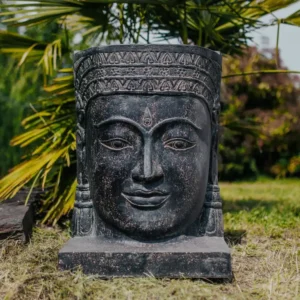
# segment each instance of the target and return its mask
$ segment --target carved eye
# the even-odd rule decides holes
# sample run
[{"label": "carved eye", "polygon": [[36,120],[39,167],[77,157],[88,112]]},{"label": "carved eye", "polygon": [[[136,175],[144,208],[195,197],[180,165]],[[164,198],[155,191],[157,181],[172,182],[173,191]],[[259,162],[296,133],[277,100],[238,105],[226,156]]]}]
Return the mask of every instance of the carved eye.
[{"label": "carved eye", "polygon": [[170,148],[174,150],[180,151],[181,150],[185,150],[193,148],[196,144],[195,143],[185,139],[181,138],[176,138],[172,139],[171,139],[164,142],[164,147],[166,148]]},{"label": "carved eye", "polygon": [[126,148],[133,148],[131,144],[127,141],[125,139],[119,138],[114,138],[109,140],[101,141],[101,144],[105,147],[109,149],[118,151],[122,150]]}]

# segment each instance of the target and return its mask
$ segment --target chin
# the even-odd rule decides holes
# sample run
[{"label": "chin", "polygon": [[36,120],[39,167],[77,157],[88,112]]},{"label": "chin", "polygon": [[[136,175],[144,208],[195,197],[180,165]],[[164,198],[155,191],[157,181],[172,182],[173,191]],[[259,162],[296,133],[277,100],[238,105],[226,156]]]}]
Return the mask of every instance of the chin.
[{"label": "chin", "polygon": [[184,227],[183,224],[180,220],[166,219],[165,217],[163,221],[154,218],[153,217],[151,221],[143,222],[136,220],[129,220],[126,222],[118,222],[118,224],[115,224],[115,227],[129,237],[134,239],[141,240],[159,240],[163,239],[176,237],[183,233],[188,225],[187,223]]}]

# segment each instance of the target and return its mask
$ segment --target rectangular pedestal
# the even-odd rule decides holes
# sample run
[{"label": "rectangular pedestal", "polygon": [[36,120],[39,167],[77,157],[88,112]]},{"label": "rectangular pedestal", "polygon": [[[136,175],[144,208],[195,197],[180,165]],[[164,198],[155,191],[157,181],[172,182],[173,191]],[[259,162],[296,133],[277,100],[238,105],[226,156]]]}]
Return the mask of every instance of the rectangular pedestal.
[{"label": "rectangular pedestal", "polygon": [[69,240],[59,252],[59,268],[63,270],[72,269],[81,266],[85,274],[97,274],[101,277],[109,278],[112,277],[136,277],[149,276],[175,278],[198,278],[221,279],[232,279],[230,251],[223,238],[215,237],[182,237],[178,239],[165,242],[151,243],[146,243],[135,241],[123,241],[107,239],[102,237],[77,237]]}]

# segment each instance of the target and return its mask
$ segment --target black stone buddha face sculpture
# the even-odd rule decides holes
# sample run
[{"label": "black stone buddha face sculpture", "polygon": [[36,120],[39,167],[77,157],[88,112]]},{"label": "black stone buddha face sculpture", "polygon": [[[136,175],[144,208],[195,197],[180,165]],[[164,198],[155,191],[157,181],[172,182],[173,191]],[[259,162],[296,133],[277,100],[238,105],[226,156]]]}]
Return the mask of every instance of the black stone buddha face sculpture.
[{"label": "black stone buddha face sculpture", "polygon": [[185,96],[165,96],[155,95],[151,96],[129,95],[113,95],[100,97],[92,100],[87,111],[88,117],[86,139],[88,176],[91,196],[96,212],[104,221],[129,235],[153,238],[160,238],[177,234],[183,231],[197,219],[203,207],[208,177],[210,152],[211,123],[209,111],[204,103],[195,97]]},{"label": "black stone buddha face sculpture", "polygon": [[221,236],[223,233],[221,207],[217,179],[217,118],[219,109],[220,55],[210,50],[187,46],[165,46],[147,45],[143,46],[112,46],[88,49],[75,55],[75,86],[77,98],[78,125],[77,138],[78,168],[78,185],[73,224],[74,235],[87,235],[122,236],[142,240],[154,240],[174,237],[184,234],[199,236],[204,235]]}]

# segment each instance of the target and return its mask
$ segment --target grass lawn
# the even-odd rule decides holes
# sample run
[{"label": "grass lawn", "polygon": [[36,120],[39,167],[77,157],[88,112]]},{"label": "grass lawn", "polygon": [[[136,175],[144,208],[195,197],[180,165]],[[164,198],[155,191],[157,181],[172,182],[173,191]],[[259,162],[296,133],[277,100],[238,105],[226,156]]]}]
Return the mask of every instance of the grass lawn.
[{"label": "grass lawn", "polygon": [[284,180],[258,182],[232,183],[221,183],[221,193],[224,200],[224,217],[226,237],[232,248],[234,279],[232,283],[215,284],[198,280],[175,280],[148,278],[101,280],[93,276],[83,275],[80,270],[75,273],[57,271],[57,252],[68,238],[68,233],[59,229],[45,228],[36,228],[32,242],[28,245],[23,245],[17,242],[8,240],[0,242],[0,299],[300,299],[300,180]]}]

